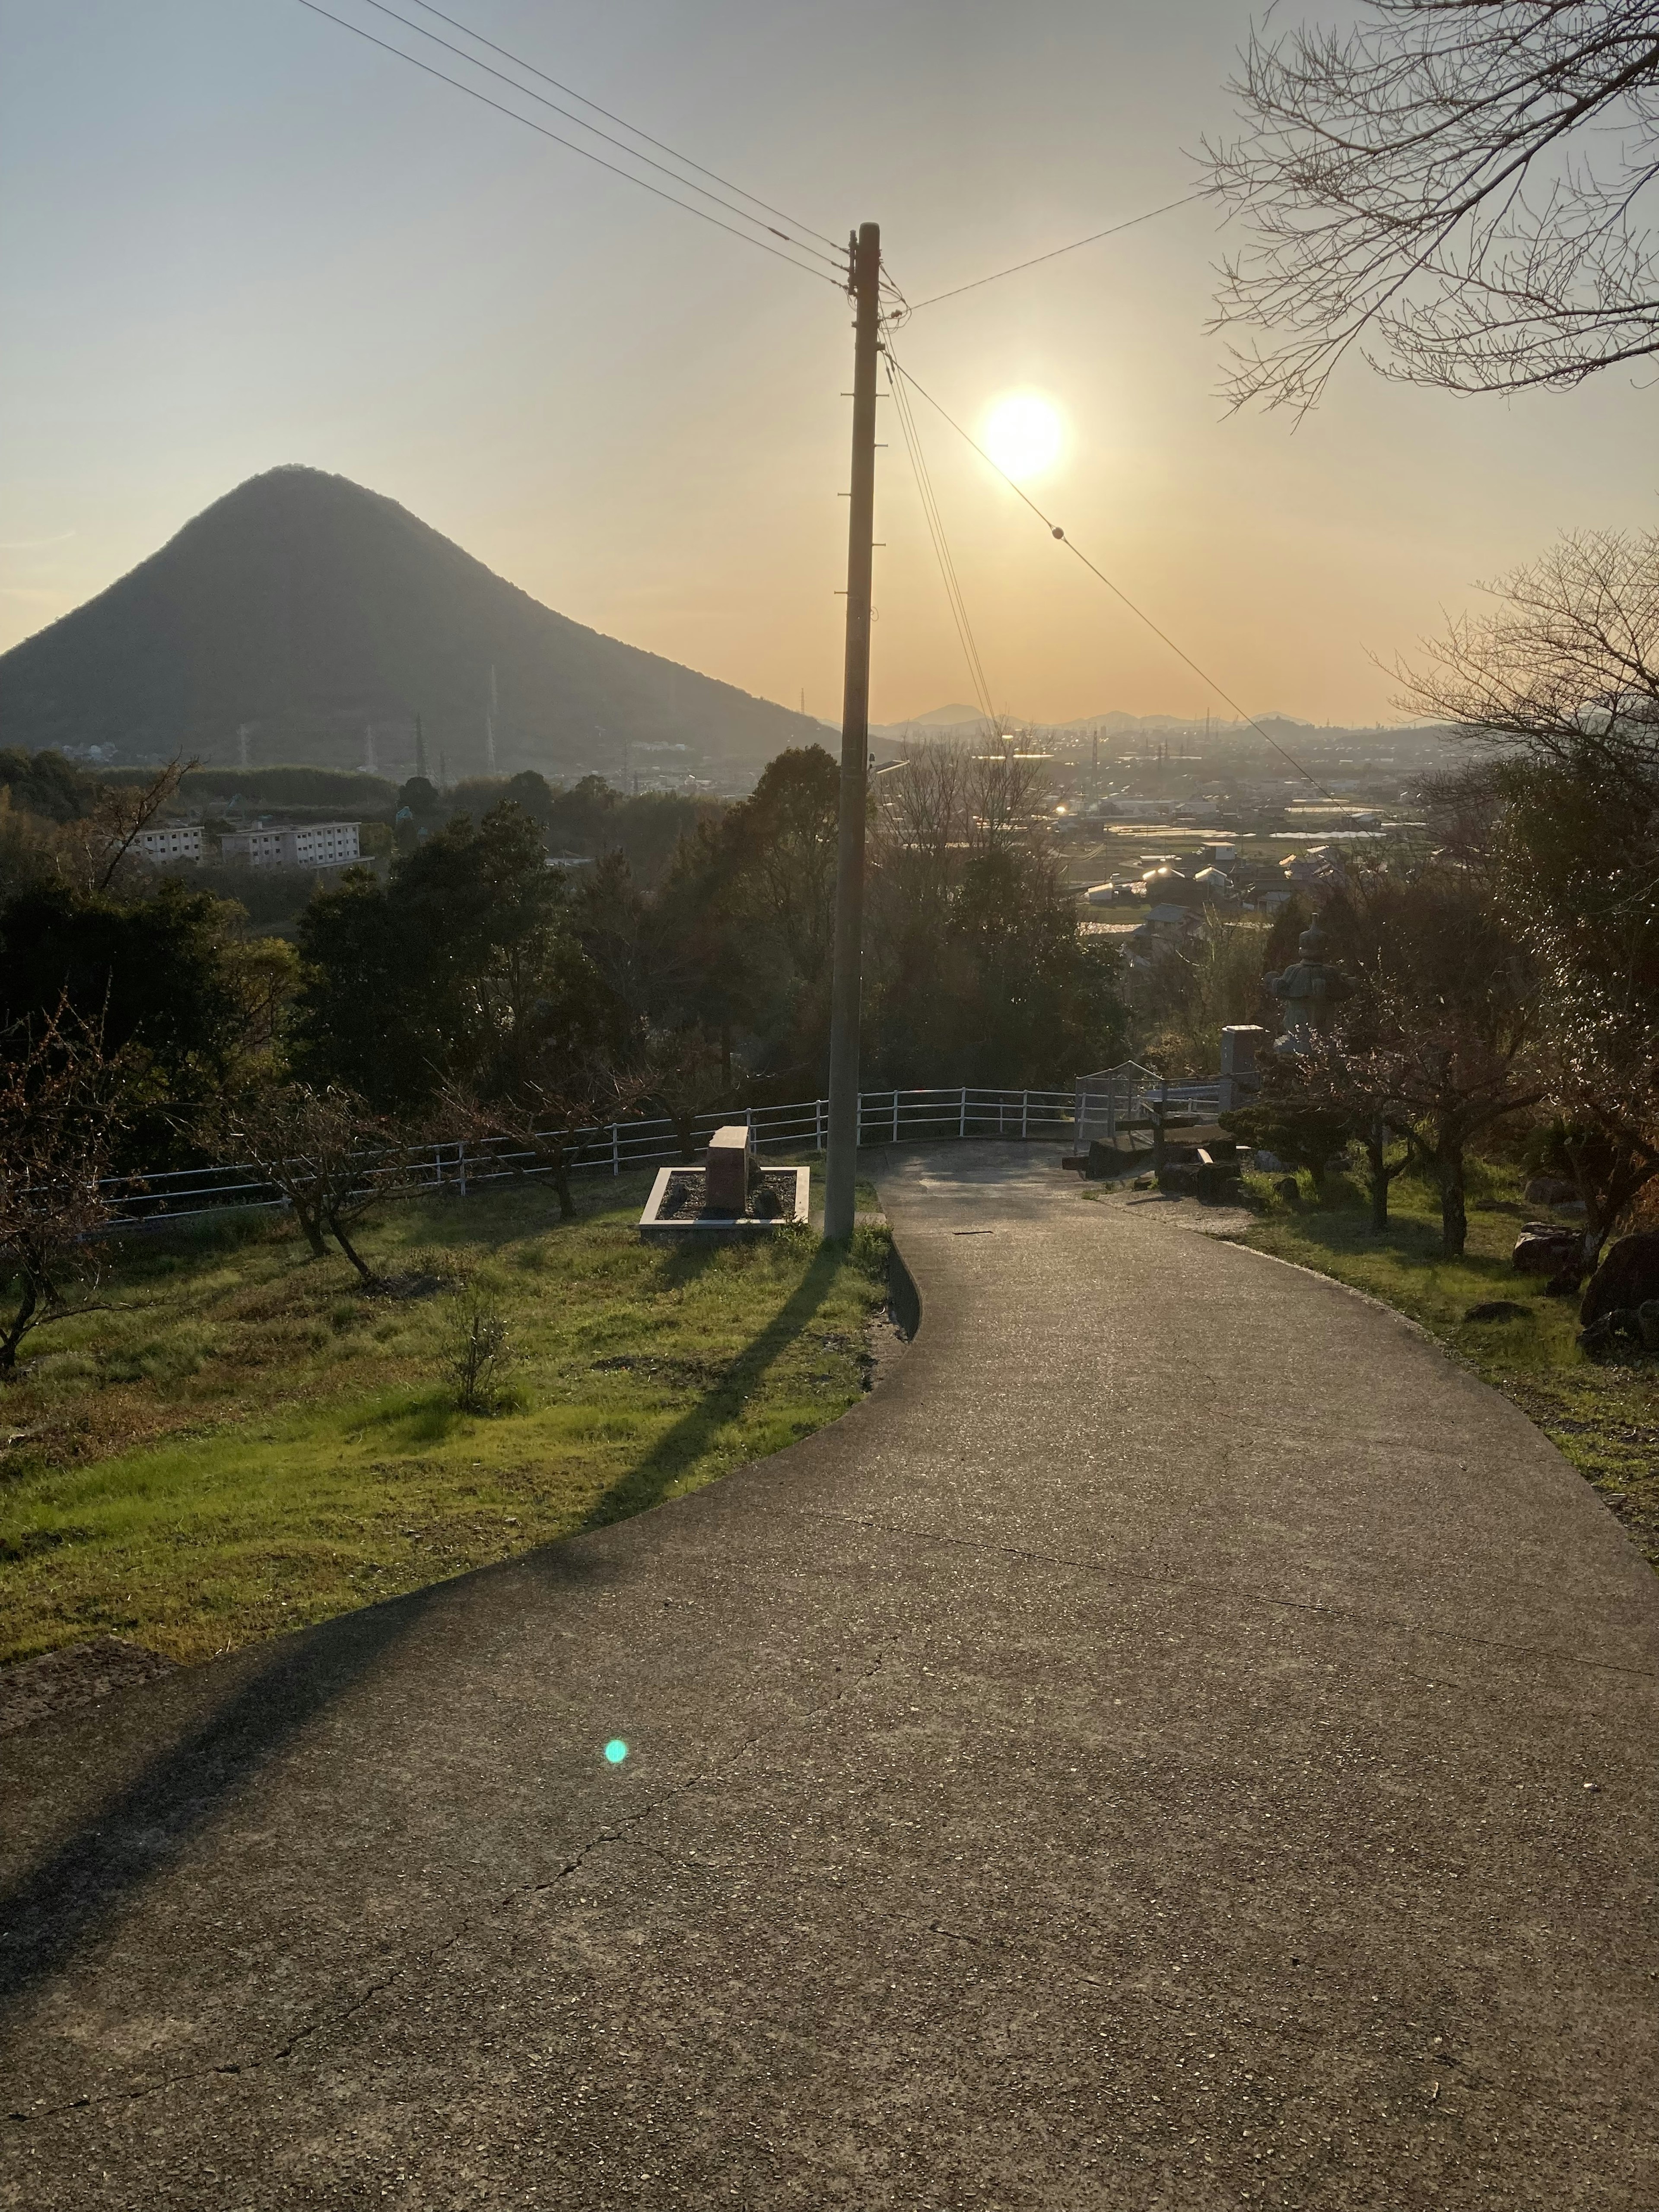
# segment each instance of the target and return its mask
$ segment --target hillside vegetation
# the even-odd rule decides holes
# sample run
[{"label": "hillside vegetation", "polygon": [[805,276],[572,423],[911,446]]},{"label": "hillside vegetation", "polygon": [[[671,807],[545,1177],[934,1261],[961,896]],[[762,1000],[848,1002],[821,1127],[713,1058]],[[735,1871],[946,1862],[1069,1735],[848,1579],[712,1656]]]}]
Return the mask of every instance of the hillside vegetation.
[{"label": "hillside vegetation", "polygon": [[[34,1339],[34,1363],[0,1406],[0,1664],[95,1635],[117,1634],[182,1662],[337,1613],[653,1506],[794,1441],[844,1412],[866,1388],[869,1322],[884,1301],[885,1241],[866,1231],[849,1256],[802,1232],[757,1248],[666,1251],[641,1245],[634,1229],[647,1179],[637,1175],[583,1190],[578,1221],[562,1227],[544,1184],[409,1204],[386,1216],[366,1240],[392,1291],[364,1297],[343,1260],[313,1261],[285,1219],[247,1215],[124,1242],[100,1293],[104,1309],[51,1324]],[[459,1336],[479,1308],[505,1319],[510,1352],[489,1414],[463,1412],[453,1367]]]}]

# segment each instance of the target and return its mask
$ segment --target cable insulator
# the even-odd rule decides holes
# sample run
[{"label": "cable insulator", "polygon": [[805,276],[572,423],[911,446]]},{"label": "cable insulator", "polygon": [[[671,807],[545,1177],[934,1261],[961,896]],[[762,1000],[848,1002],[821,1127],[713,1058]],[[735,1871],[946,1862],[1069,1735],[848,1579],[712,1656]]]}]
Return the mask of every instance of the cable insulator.
[{"label": "cable insulator", "polygon": [[1052,536],[1058,540],[1063,539],[1065,534],[1063,529],[1059,526],[1052,526]]}]

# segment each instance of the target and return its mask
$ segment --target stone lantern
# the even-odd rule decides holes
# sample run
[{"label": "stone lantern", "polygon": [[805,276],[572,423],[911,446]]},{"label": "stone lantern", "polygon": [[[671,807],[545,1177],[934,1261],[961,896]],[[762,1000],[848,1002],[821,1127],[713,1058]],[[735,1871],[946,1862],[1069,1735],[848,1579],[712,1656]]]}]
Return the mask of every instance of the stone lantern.
[{"label": "stone lantern", "polygon": [[1330,1023],[1336,1006],[1351,994],[1352,986],[1340,970],[1328,964],[1322,957],[1328,940],[1316,916],[1298,939],[1299,959],[1279,974],[1264,976],[1264,988],[1283,1006],[1285,1030],[1273,1048],[1279,1054],[1306,1052]]}]

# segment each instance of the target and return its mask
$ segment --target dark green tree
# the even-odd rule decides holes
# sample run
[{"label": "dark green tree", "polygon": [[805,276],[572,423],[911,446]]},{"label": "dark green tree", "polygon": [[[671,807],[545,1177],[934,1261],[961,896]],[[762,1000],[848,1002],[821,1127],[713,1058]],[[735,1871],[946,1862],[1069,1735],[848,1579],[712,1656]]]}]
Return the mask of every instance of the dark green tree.
[{"label": "dark green tree", "polygon": [[311,1079],[346,1085],[382,1111],[410,1111],[428,1103],[449,1080],[487,1094],[513,1084],[515,1071],[564,1044],[573,1053],[619,1018],[576,934],[563,876],[547,866],[538,828],[516,805],[501,804],[477,825],[464,816],[393,863],[384,883],[356,870],[336,890],[315,898],[302,918],[300,946],[306,973],[296,1012],[296,1055]]},{"label": "dark green tree", "polygon": [[238,910],[167,878],[151,897],[131,903],[53,881],[35,884],[0,909],[0,1025],[42,1021],[62,1002],[99,1031],[105,1054],[123,1070],[124,1146],[135,1161],[151,1165],[172,1154],[175,1118],[219,1094],[249,1045],[250,1000],[235,955],[234,927]]}]

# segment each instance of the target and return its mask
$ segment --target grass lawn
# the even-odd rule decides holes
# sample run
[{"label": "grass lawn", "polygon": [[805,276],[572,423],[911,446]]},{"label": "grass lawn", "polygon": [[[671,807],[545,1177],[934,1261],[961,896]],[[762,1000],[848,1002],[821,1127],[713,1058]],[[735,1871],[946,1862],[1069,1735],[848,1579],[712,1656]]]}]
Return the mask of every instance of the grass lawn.
[{"label": "grass lawn", "polygon": [[[1538,1213],[1521,1202],[1517,1177],[1480,1167],[1473,1178],[1468,1250],[1460,1261],[1441,1255],[1437,1196],[1419,1181],[1403,1176],[1393,1187],[1390,1228],[1380,1237],[1370,1232],[1363,1195],[1343,1185],[1346,1202],[1328,1210],[1295,1212],[1276,1195],[1267,1177],[1247,1177],[1247,1192],[1259,1220],[1242,1243],[1329,1275],[1372,1295],[1415,1319],[1480,1376],[1516,1401],[1597,1490],[1656,1566],[1659,1566],[1659,1364],[1596,1364],[1577,1350],[1577,1301],[1547,1297],[1539,1279],[1517,1274],[1509,1259],[1520,1222]],[[1464,1318],[1470,1305],[1498,1298],[1523,1307],[1525,1318],[1486,1323]]]},{"label": "grass lawn", "polygon": [[[313,1260],[283,1218],[247,1214],[123,1240],[99,1294],[110,1310],[50,1324],[28,1340],[27,1370],[0,1394],[0,1664],[94,1635],[115,1634],[185,1662],[386,1597],[658,1504],[802,1437],[841,1414],[866,1389],[869,1324],[884,1304],[885,1231],[860,1229],[849,1257],[830,1254],[804,1231],[750,1246],[683,1250],[642,1244],[633,1230],[650,1176],[579,1185],[580,1218],[560,1226],[553,1194],[540,1184],[405,1203],[365,1224],[365,1253],[379,1271],[428,1285],[419,1296],[364,1296],[344,1259]],[[459,1413],[447,1367],[465,1300],[478,1295],[497,1304],[512,1330],[505,1401],[488,1418]]]}]

